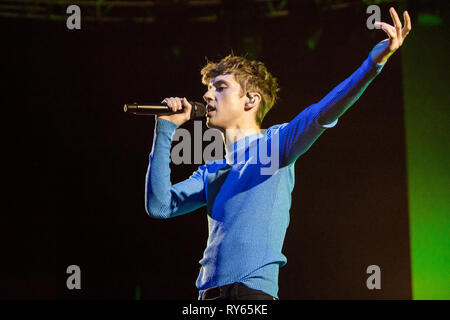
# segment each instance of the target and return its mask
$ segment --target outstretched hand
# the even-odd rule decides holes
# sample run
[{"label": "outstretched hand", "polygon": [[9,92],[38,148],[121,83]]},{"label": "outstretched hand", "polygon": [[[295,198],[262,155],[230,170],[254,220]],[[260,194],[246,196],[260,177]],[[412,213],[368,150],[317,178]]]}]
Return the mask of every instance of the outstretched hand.
[{"label": "outstretched hand", "polygon": [[373,24],[380,26],[382,30],[388,34],[389,38],[382,41],[377,44],[373,49],[371,53],[374,61],[379,64],[384,64],[395,51],[402,46],[404,40],[410,31],[411,29],[411,20],[409,15],[407,11],[404,11],[403,15],[404,19],[404,24],[403,29],[401,22],[397,13],[394,8],[391,7],[389,11],[393,20],[394,26],[384,22],[376,22]]}]

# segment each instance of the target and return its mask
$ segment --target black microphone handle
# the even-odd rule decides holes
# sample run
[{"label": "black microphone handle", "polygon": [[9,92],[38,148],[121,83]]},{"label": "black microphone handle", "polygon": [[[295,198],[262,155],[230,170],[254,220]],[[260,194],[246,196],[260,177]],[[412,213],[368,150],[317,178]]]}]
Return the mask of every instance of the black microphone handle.
[{"label": "black microphone handle", "polygon": [[125,104],[124,107],[124,112],[127,113],[131,113],[137,115],[166,115],[178,113],[182,113],[184,111],[182,110],[178,110],[174,112],[167,106],[145,105],[140,105],[136,103],[132,103],[134,104]]}]

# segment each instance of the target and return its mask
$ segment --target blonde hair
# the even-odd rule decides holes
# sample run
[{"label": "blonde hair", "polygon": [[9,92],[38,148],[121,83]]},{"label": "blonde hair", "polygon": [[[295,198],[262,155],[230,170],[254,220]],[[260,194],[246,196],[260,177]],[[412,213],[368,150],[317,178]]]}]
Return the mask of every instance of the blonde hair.
[{"label": "blonde hair", "polygon": [[213,62],[207,61],[207,64],[201,69],[202,81],[203,84],[208,85],[212,79],[220,75],[229,73],[232,74],[241,87],[241,97],[250,91],[258,92],[261,96],[261,100],[256,118],[257,125],[260,127],[264,118],[276,102],[279,89],[277,81],[277,78],[273,77],[262,62],[249,60],[244,57],[236,56],[232,53],[218,62]]}]

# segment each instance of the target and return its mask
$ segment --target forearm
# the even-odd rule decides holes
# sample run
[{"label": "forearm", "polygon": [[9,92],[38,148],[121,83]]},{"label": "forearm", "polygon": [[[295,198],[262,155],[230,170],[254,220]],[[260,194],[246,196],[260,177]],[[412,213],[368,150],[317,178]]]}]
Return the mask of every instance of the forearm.
[{"label": "forearm", "polygon": [[376,63],[372,60],[371,55],[370,55],[357,70],[349,77],[337,86],[318,103],[310,107],[317,109],[312,112],[317,114],[317,120],[320,125],[325,125],[330,124],[337,120],[344,112],[354,104],[374,78],[379,74],[383,66]]},{"label": "forearm", "polygon": [[170,177],[170,152],[173,134],[176,130],[177,126],[171,122],[163,119],[158,119],[155,124],[155,130],[152,150],[149,157],[149,163],[146,176],[145,201],[145,207],[148,214],[153,217],[158,218],[169,218],[173,210],[171,189],[172,185]]},{"label": "forearm", "polygon": [[359,97],[364,91],[369,84],[382,69],[382,65],[378,65],[372,61],[369,54],[369,58],[365,60],[361,66],[349,77],[336,87],[321,100],[305,109],[295,118],[287,124],[282,126],[279,131],[279,137],[281,146],[280,151],[280,159],[282,159],[282,166],[293,163],[300,155],[307,151],[310,147],[326,129],[334,126],[339,118]]}]

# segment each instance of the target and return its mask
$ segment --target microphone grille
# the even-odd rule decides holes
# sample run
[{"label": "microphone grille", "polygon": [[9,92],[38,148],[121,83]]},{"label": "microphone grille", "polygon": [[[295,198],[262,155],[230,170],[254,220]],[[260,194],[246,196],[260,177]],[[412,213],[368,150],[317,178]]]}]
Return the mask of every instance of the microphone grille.
[{"label": "microphone grille", "polygon": [[192,104],[191,118],[200,118],[205,116],[206,114],[206,106],[202,103],[198,102],[190,101],[191,106]]}]

